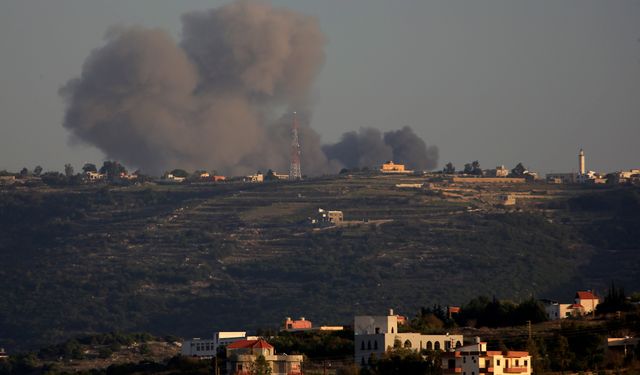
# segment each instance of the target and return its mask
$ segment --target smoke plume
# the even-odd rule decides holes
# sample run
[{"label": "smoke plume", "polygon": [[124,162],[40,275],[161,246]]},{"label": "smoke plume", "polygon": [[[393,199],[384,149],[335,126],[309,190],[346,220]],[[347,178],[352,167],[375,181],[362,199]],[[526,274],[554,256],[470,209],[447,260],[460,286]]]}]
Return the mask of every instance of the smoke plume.
[{"label": "smoke plume", "polygon": [[388,160],[406,164],[410,168],[421,170],[428,170],[436,167],[438,156],[438,150],[435,146],[427,147],[424,141],[414,133],[410,127],[406,126],[399,130],[387,132],[383,135],[379,130],[372,128],[363,128],[356,132],[344,133],[340,141],[332,145],[324,145],[323,150],[329,159],[338,161],[347,168],[376,166]]},{"label": "smoke plume", "polygon": [[[106,34],[104,44],[92,52],[84,63],[80,77],[71,80],[59,91],[67,104],[63,125],[71,132],[72,140],[89,143],[103,151],[107,157],[154,174],[175,168],[194,169],[216,169],[222,173],[237,175],[271,168],[280,171],[288,171],[291,117],[276,117],[287,109],[308,110],[308,94],[324,60],[325,38],[316,19],[259,1],[241,0],[210,10],[183,14],[181,40],[177,41],[163,30],[138,27],[113,29]],[[379,131],[370,129],[345,134],[341,143],[323,148],[318,133],[309,127],[310,115],[306,112],[299,115],[303,174],[335,173],[343,165],[361,165],[398,157],[416,160],[416,165],[432,166],[437,155],[425,149],[424,143],[409,129],[385,134],[384,141]],[[357,144],[357,155],[344,147]]]}]

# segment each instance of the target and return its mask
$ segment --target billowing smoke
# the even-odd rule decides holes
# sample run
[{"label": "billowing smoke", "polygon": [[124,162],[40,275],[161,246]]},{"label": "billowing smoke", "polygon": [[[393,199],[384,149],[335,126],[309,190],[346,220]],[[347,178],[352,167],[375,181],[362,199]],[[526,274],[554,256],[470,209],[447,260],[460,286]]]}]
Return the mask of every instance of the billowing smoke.
[{"label": "billowing smoke", "polygon": [[[147,172],[156,174],[175,168],[217,170],[226,174],[243,174],[269,168],[284,171],[288,170],[291,118],[275,115],[292,109],[308,111],[308,94],[324,60],[325,38],[316,19],[259,1],[241,0],[210,10],[190,13],[183,16],[182,40],[178,42],[163,30],[138,27],[112,29],[106,35],[104,45],[94,50],[84,63],[81,76],[68,82],[59,92],[68,103],[63,125],[71,132],[72,139],[94,145],[104,152],[106,156]],[[341,156],[339,144],[322,149],[319,135],[309,127],[309,114],[300,114],[300,134],[303,173],[311,175],[334,172],[356,159],[359,165],[397,157],[418,158],[416,165],[431,166],[434,162],[434,153],[423,152],[424,143],[410,131],[401,130],[388,140],[374,130],[345,134],[343,141],[354,138],[363,143],[357,156]],[[397,150],[404,145],[412,146],[404,153]]]},{"label": "billowing smoke", "polygon": [[421,170],[429,170],[436,167],[438,158],[438,150],[436,146],[427,147],[424,141],[414,133],[410,127],[406,126],[399,130],[387,132],[383,135],[379,130],[372,128],[362,128],[357,132],[349,132],[344,134],[339,142],[332,145],[326,145],[322,148],[329,159],[338,161],[348,168],[359,167],[371,167],[379,165],[388,160],[406,164],[410,168]]}]

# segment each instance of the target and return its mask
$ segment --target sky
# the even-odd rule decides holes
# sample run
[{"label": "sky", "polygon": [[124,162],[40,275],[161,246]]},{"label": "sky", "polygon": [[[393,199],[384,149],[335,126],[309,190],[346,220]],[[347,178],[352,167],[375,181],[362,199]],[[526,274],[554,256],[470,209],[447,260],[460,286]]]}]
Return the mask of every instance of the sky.
[{"label": "sky", "polygon": [[[343,132],[369,126],[389,131],[409,124],[427,143],[440,147],[440,168],[450,160],[460,169],[464,163],[478,159],[484,168],[522,163],[530,169],[542,172],[576,172],[578,150],[584,147],[588,169],[604,172],[640,167],[640,2],[616,0],[485,0],[469,1],[447,0],[275,0],[271,3],[317,17],[327,38],[326,60],[312,90],[313,112],[312,125],[326,143],[337,141]],[[66,162],[79,169],[85,162],[101,163],[105,156],[95,147],[71,142],[68,131],[61,127],[65,106],[57,91],[70,79],[80,75],[84,60],[94,48],[101,46],[109,27],[139,25],[165,29],[179,40],[182,13],[214,7],[228,1],[112,0],[108,2],[88,0],[5,0],[0,3],[0,169],[15,170],[41,165],[46,170],[62,170]]]}]

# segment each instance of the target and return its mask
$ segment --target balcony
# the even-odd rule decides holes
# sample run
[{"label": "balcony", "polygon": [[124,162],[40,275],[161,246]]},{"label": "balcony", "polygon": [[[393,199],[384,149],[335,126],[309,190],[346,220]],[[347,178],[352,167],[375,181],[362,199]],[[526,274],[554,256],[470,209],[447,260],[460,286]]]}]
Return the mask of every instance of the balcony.
[{"label": "balcony", "polygon": [[527,367],[510,367],[508,368],[504,368],[502,372],[512,374],[517,373],[523,373],[527,372]]}]

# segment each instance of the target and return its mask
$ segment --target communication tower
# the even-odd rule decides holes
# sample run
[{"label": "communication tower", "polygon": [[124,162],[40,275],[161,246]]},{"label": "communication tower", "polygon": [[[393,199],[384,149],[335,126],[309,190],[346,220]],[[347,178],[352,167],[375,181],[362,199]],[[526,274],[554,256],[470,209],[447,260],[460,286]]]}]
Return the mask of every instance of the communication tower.
[{"label": "communication tower", "polygon": [[291,133],[291,152],[290,159],[289,180],[298,180],[302,179],[300,159],[300,153],[301,155],[298,133],[298,126],[296,112],[293,112],[293,117]]}]

